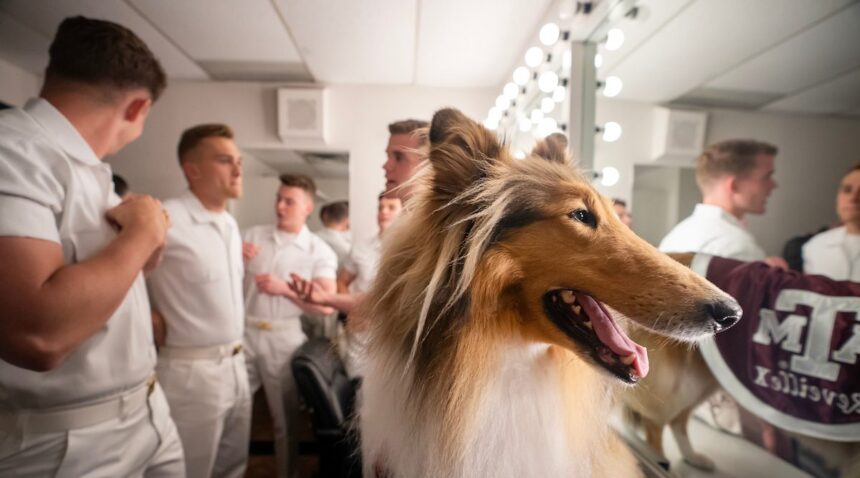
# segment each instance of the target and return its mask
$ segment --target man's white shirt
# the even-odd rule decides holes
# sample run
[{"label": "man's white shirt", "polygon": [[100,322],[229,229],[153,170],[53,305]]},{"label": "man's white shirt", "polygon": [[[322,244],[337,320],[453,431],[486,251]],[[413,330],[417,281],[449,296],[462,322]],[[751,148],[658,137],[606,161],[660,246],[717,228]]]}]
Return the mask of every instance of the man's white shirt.
[{"label": "man's white shirt", "polygon": [[227,211],[215,212],[207,210],[195,195],[189,191],[180,197],[166,201],[163,206],[169,213],[172,225],[169,230],[163,260],[147,280],[153,307],[164,317],[167,328],[166,344],[175,347],[201,347],[228,344],[241,340],[243,336],[244,318],[242,241],[236,221]]},{"label": "man's white shirt", "polygon": [[[95,255],[114,239],[118,233],[105,220],[105,211],[121,201],[112,190],[111,168],[99,159],[70,122],[48,102],[42,99],[32,99],[22,110],[12,109],[0,112],[0,211],[0,236],[28,237],[56,243],[62,247],[65,265],[81,262]],[[103,328],[70,353],[58,367],[48,372],[29,371],[0,360],[0,408],[42,408],[80,404],[115,395],[139,385],[152,373],[156,360],[148,300],[143,275],[139,274],[122,302]]]},{"label": "man's white shirt", "polygon": [[835,280],[849,280],[855,282],[860,282],[860,235],[849,235],[845,227],[841,226],[818,234],[811,238],[803,247],[802,251],[804,263],[804,273],[823,275]]},{"label": "man's white shirt", "polygon": [[737,218],[717,206],[702,204],[697,204],[692,215],[680,222],[664,237],[659,246],[659,250],[666,252],[698,252],[746,261],[762,260],[766,258],[765,252],[756,242],[754,238]]},{"label": "man's white shirt", "polygon": [[272,295],[260,292],[256,286],[255,275],[269,273],[282,280],[290,281],[290,273],[295,273],[307,279],[336,279],[337,258],[333,250],[321,239],[304,226],[298,234],[292,234],[281,231],[274,225],[255,226],[246,232],[244,240],[258,246],[258,254],[246,263],[245,291],[246,315],[251,318],[274,320],[299,317],[303,312],[298,306],[286,297]]},{"label": "man's white shirt", "polygon": [[355,275],[354,280],[349,284],[349,293],[361,293],[369,291],[377,274],[381,252],[381,241],[378,235],[374,236],[364,241],[359,241],[355,243],[347,258],[342,265],[343,269],[350,273]]},{"label": "man's white shirt", "polygon": [[352,246],[352,236],[350,231],[340,231],[324,227],[315,233],[315,234],[328,244],[336,254],[338,262],[338,264],[342,264],[348,255]]}]

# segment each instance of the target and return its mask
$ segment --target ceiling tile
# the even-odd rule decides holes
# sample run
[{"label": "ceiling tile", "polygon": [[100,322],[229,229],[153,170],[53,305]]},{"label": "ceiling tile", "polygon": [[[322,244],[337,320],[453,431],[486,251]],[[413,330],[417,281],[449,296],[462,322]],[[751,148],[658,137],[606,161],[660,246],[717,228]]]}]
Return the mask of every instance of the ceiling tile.
[{"label": "ceiling tile", "polygon": [[304,0],[273,0],[280,9],[311,74],[320,82],[346,84],[412,84],[415,65],[416,16],[416,0],[375,0],[370,7],[366,2],[348,0],[310,1]]},{"label": "ceiling tile", "polygon": [[496,86],[511,74],[514,58],[520,59],[528,43],[538,45],[537,32],[551,0],[538,0],[527,2],[512,0],[475,0],[468,2],[456,0],[434,0],[421,3],[415,79],[417,84],[435,86],[475,87]]},{"label": "ceiling tile", "polygon": [[269,0],[216,1],[208,0],[130,0],[135,8],[194,60],[213,61],[301,62],[301,58],[274,6]]},{"label": "ceiling tile", "polygon": [[[0,4],[0,12],[5,13],[27,27],[40,33],[49,39],[53,38],[58,25],[66,17],[79,15],[112,21],[120,24],[135,32],[148,46],[159,59],[169,77],[188,79],[208,79],[206,73],[125,2],[92,0],[37,1],[29,0],[3,0]],[[47,50],[44,50],[43,64],[47,64]]]},{"label": "ceiling tile", "polygon": [[812,26],[807,30],[792,37],[775,47],[748,61],[708,83],[709,87],[728,89],[756,91],[764,91],[783,94],[795,92],[833,78],[860,65],[860,3],[857,3]]}]

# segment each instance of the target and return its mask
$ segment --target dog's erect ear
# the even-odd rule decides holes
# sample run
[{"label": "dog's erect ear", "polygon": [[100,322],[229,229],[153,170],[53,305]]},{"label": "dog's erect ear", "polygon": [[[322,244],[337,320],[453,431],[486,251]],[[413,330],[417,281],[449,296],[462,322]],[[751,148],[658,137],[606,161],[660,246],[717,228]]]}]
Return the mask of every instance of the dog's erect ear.
[{"label": "dog's erect ear", "polygon": [[434,170],[434,188],[439,192],[457,194],[485,175],[490,165],[499,160],[502,149],[494,134],[456,109],[442,109],[433,116],[429,132],[430,146],[429,160]]},{"label": "dog's erect ear", "polygon": [[530,154],[538,156],[549,161],[564,164],[570,163],[570,158],[567,151],[568,143],[567,137],[561,133],[553,133],[537,143]]}]

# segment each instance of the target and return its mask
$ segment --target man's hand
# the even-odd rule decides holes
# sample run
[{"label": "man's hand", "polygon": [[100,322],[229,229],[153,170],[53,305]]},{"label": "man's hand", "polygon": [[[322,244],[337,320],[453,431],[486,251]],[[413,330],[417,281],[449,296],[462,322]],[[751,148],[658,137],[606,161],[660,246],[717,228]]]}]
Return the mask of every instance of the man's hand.
[{"label": "man's hand", "polygon": [[108,210],[105,214],[108,221],[122,233],[131,234],[140,234],[149,238],[153,246],[153,251],[164,244],[169,226],[169,217],[159,201],[150,196],[140,195],[132,195],[123,200],[120,204]]},{"label": "man's hand", "polygon": [[285,281],[269,273],[259,274],[255,276],[255,280],[258,290],[269,295],[285,295],[287,296],[294,295]]},{"label": "man's hand", "polygon": [[167,332],[166,325],[165,321],[162,315],[156,310],[152,308],[151,315],[153,327],[153,334],[155,345],[160,347],[165,345]]},{"label": "man's hand", "polygon": [[243,253],[243,261],[248,262],[259,254],[259,246],[253,243],[247,242],[243,242],[242,255]]},{"label": "man's hand", "polygon": [[777,256],[772,256],[767,258],[763,261],[772,267],[776,267],[785,270],[789,270],[790,266],[784,258]]},{"label": "man's hand", "polygon": [[311,280],[306,279],[299,275],[294,273],[290,274],[292,282],[288,284],[290,288],[296,295],[299,299],[310,304],[327,306],[329,305],[326,300],[326,294]]}]

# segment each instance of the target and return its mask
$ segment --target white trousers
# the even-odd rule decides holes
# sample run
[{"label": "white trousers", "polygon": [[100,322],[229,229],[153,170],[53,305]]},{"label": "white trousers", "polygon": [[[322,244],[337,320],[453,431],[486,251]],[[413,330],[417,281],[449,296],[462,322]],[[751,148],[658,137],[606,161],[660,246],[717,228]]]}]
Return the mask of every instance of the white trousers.
[{"label": "white trousers", "polygon": [[258,329],[250,319],[246,327],[245,338],[246,361],[248,368],[248,376],[252,395],[262,384],[272,418],[275,443],[275,457],[279,477],[296,477],[296,465],[298,453],[298,432],[297,421],[299,413],[299,399],[290,364],[293,353],[307,340],[298,318],[273,320],[274,325],[270,330]]},{"label": "white trousers", "polygon": [[251,418],[251,398],[243,353],[232,356],[218,359],[189,360],[159,356],[156,370],[158,378],[164,389],[173,419],[176,424],[184,451],[188,477],[229,477],[241,478],[244,474],[248,458]]},{"label": "white trousers", "polygon": [[176,428],[170,417],[170,411],[161,388],[156,385],[146,404],[125,417],[110,419],[92,426],[59,432],[43,433],[32,433],[25,429],[0,430],[0,477],[43,477],[74,478],[123,477],[172,478],[185,476],[183,452]]}]

